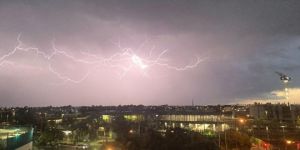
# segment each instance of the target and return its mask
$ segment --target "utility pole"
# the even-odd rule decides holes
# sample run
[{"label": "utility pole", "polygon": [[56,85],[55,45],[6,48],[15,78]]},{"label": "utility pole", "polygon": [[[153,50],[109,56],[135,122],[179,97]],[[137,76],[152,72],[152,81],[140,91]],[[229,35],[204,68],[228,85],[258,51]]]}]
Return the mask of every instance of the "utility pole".
[{"label": "utility pole", "polygon": [[225,137],[225,150],[227,150],[227,142],[226,131],[224,131]]},{"label": "utility pole", "polygon": [[218,143],[219,145],[220,150],[221,148],[221,140],[220,131],[218,134],[219,139]]}]

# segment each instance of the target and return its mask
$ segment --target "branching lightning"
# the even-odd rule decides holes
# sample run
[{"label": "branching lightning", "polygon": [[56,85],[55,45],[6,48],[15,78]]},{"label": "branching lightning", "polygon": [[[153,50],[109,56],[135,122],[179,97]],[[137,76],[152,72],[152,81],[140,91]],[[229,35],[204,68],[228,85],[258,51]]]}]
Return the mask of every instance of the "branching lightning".
[{"label": "branching lightning", "polygon": [[[54,75],[64,83],[66,82],[79,83],[87,79],[94,69],[100,66],[104,66],[113,68],[117,68],[121,72],[118,77],[123,78],[131,69],[138,69],[144,74],[146,74],[147,69],[151,68],[155,66],[160,66],[169,69],[177,71],[183,71],[197,67],[200,63],[207,58],[201,59],[197,57],[195,62],[189,65],[182,66],[182,67],[170,65],[163,57],[167,52],[167,50],[165,50],[160,53],[154,58],[151,50],[148,57],[142,57],[137,55],[132,49],[128,48],[121,48],[120,43],[118,46],[121,51],[114,54],[109,57],[104,58],[97,55],[85,51],[81,51],[82,55],[86,56],[85,59],[79,58],[69,54],[68,52],[61,50],[55,46],[55,42],[52,42],[52,53],[48,54],[42,51],[35,47],[27,47],[21,40],[21,35],[18,35],[17,40],[17,44],[12,50],[0,57],[0,66],[8,64],[13,64],[7,59],[13,56],[18,52],[34,52],[38,56],[45,60],[48,64],[47,69]],[[52,65],[52,61],[55,61],[55,56],[62,56],[77,63],[88,65],[89,67],[88,71],[82,76],[78,79],[74,79],[71,77],[60,72]]]}]

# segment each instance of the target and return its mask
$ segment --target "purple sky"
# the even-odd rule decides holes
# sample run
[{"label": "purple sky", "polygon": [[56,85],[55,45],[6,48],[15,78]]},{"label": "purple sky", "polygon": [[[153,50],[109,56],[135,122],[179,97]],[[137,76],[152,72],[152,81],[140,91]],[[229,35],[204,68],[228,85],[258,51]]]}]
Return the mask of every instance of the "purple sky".
[{"label": "purple sky", "polygon": [[[300,0],[274,0],[270,1],[260,0],[230,0],[226,1],[208,0],[90,0],[83,1],[71,0],[55,0],[49,1],[29,0],[12,1],[8,0],[0,2],[0,96],[1,106],[89,105],[107,105],[130,104],[158,105],[162,104],[177,105],[190,105],[193,99],[196,105],[217,104],[225,104],[251,98],[264,97],[265,93],[282,89],[282,85],[274,71],[280,71],[292,76],[291,87],[298,88],[300,83],[297,78],[300,74]],[[116,54],[125,54],[125,50],[129,50],[127,55],[112,57]],[[20,51],[30,47],[38,48],[38,54],[35,48],[27,51]],[[53,56],[54,49],[61,51]],[[134,63],[131,59],[133,55],[137,56]],[[196,66],[197,58],[202,60]],[[20,46],[17,51],[13,51],[16,46]],[[18,43],[18,35],[22,44]],[[158,56],[166,50],[163,56]],[[127,70],[131,66],[130,70],[124,71],[124,66]],[[178,69],[187,66],[184,70]],[[106,59],[114,57],[111,61]],[[148,66],[143,69],[141,65]],[[195,65],[191,68],[188,65]]]}]

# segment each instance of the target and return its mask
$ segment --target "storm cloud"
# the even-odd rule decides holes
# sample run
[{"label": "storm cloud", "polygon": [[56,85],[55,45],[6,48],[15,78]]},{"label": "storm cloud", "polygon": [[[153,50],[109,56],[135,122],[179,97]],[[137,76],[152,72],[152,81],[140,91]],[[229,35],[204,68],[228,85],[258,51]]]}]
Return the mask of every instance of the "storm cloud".
[{"label": "storm cloud", "polygon": [[[107,58],[121,51],[119,47],[132,49],[137,55],[145,57],[151,55],[156,56],[166,49],[168,51],[163,57],[170,65],[179,67],[193,63],[197,57],[205,58],[197,67],[183,71],[177,71],[161,66],[153,66],[146,70],[146,75],[138,69],[134,69],[127,73],[121,80],[118,76],[119,70],[108,66],[95,66],[76,62],[60,54],[49,61],[42,58],[33,51],[19,52],[0,61],[0,93],[2,106],[21,106],[28,105],[32,106],[59,105],[105,105],[134,104],[157,105],[161,104],[178,105],[190,105],[193,99],[195,104],[203,105],[210,104],[225,104],[256,97],[275,91],[281,90],[282,86],[275,71],[284,72],[293,78],[290,86],[296,89],[300,86],[298,78],[300,74],[300,0],[274,0],[270,1],[260,0],[230,0],[226,1],[208,0],[187,0],[183,1],[173,0],[90,0],[83,1],[77,0],[54,0],[50,1],[32,0],[9,1],[0,1],[0,57],[10,53],[17,44],[18,35],[25,47],[34,47],[50,55],[53,51],[53,42],[55,47],[79,59],[92,60],[94,56]],[[81,79],[90,69],[91,72],[87,78],[79,83],[63,82],[49,70],[49,63],[58,72],[75,80]],[[88,57],[82,53],[94,54]]]}]

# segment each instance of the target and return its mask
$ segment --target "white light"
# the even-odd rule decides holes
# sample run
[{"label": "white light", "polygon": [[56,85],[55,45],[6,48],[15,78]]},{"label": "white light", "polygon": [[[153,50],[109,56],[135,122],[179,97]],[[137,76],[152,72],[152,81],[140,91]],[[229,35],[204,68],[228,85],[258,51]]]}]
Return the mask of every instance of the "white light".
[{"label": "white light", "polygon": [[67,136],[71,134],[72,132],[68,130],[62,132]]},{"label": "white light", "polygon": [[142,69],[144,69],[148,67],[148,66],[144,64],[141,58],[136,55],[133,55],[131,58],[133,63],[140,67]]}]

